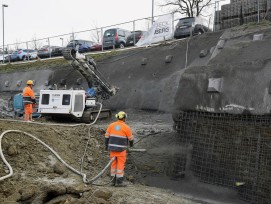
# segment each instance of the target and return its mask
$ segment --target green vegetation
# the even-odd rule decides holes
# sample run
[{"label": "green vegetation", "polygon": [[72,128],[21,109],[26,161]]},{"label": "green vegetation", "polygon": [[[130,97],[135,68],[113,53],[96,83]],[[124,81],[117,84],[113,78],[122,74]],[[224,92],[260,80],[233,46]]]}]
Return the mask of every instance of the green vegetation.
[{"label": "green vegetation", "polygon": [[0,73],[3,72],[12,72],[16,70],[26,70],[41,69],[56,68],[66,66],[68,65],[68,62],[66,60],[57,58],[59,59],[54,59],[43,61],[38,61],[22,63],[12,63],[0,66]]},{"label": "green vegetation", "polygon": [[259,23],[255,22],[249,22],[251,23],[241,25],[241,26],[234,27],[230,30],[235,31],[249,29],[261,28],[261,30],[263,29],[270,28],[271,26],[271,22],[267,20],[264,20]]},{"label": "green vegetation", "polygon": [[[53,59],[43,60],[33,61],[22,63],[13,63],[2,65],[0,67],[0,73],[7,72],[12,72],[22,70],[31,70],[44,69],[48,69],[52,68],[53,69],[62,68],[68,66],[70,66],[68,61],[63,58],[55,58],[57,59]],[[106,59],[114,56],[121,55],[130,51],[125,51],[119,52],[115,50],[114,50],[103,53],[95,54],[89,54],[85,56],[89,56],[93,57],[96,62],[102,61]]]}]

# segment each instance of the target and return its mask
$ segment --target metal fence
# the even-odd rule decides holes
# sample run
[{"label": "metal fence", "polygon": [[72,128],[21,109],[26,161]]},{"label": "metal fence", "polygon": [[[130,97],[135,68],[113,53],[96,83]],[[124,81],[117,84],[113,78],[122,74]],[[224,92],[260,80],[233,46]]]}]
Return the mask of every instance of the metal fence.
[{"label": "metal fence", "polygon": [[[260,19],[267,19],[271,20],[271,0],[231,0],[231,4],[226,4],[221,6],[221,2],[226,0],[221,0],[211,4],[205,9],[204,15],[202,23],[206,26],[215,31],[239,25],[253,21],[255,21],[258,16],[255,12],[260,11]],[[81,39],[96,42],[102,45],[103,34],[105,30],[118,27],[128,30],[133,31],[139,30],[143,30],[148,31],[152,24],[152,17],[147,17],[145,18],[137,19],[113,25],[93,28],[86,30],[63,34],[42,38],[31,37],[33,39],[23,42],[17,42],[5,44],[5,52],[11,54],[12,51],[19,49],[32,49],[36,50],[40,48],[45,45],[51,46],[55,46],[66,47],[69,42],[73,40],[77,40]],[[179,14],[175,13],[174,16],[174,28],[179,18],[184,17]],[[154,21],[161,16],[159,15],[154,17]],[[0,48],[4,48],[2,44]],[[260,2],[258,5],[258,1]]]},{"label": "metal fence", "polygon": [[[218,1],[206,7],[204,15],[204,25],[214,30],[218,30],[227,28],[255,21],[260,20],[266,19],[271,20],[271,0],[231,0],[231,4],[226,4],[221,6]],[[91,41],[96,42],[102,44],[102,40],[104,31],[111,28],[116,27],[120,27],[132,31],[139,30],[143,30],[147,31],[151,27],[152,23],[152,17],[147,17],[113,25],[101,27],[93,28],[86,30],[63,34],[42,38],[38,38],[34,37],[30,40],[23,42],[17,42],[6,44],[4,50],[9,53],[14,50],[21,49],[38,49],[44,45],[65,47],[71,40],[78,39],[82,39]],[[182,16],[176,13],[174,14],[175,24],[176,24],[178,19]],[[154,16],[154,20],[160,16]],[[4,48],[2,44],[0,48]]]},{"label": "metal fence", "polygon": [[[66,47],[69,42],[73,40],[79,40],[79,39],[91,41],[98,43],[102,45],[103,34],[105,30],[118,27],[128,30],[133,31],[139,30],[148,31],[152,24],[152,17],[148,17],[125,22],[120,23],[108,26],[93,28],[86,30],[73,32],[71,33],[57,35],[43,38],[39,38],[33,37],[31,40],[23,42],[17,42],[9,44],[5,44],[5,49],[4,47],[5,52],[11,54],[12,51],[20,49],[32,49],[36,50],[40,48],[45,45],[52,46],[57,46]],[[213,13],[207,16],[207,18],[203,18],[202,23],[209,28],[213,28]],[[174,28],[179,18],[183,17],[176,13],[174,15]],[[207,10],[213,9],[215,5],[210,5]],[[158,17],[162,16],[162,15],[154,16],[154,22]],[[3,45],[1,45],[0,48],[3,48]],[[164,16],[168,14],[163,14]]]},{"label": "metal fence", "polygon": [[[264,204],[271,203],[271,116],[243,115],[221,114],[202,112],[181,112],[175,122],[176,128],[179,133],[180,139],[184,146],[192,146],[190,171],[203,182],[236,188],[240,196],[240,198],[251,203]],[[180,157],[180,161],[176,166],[176,172],[183,172],[187,166],[187,156]]]},{"label": "metal fence", "polygon": [[[120,26],[121,28],[126,29],[131,31],[142,30],[147,30],[151,27],[152,23],[151,20],[152,20],[151,16],[146,18],[138,19],[113,25],[101,27],[94,28],[86,30],[69,33],[43,38],[35,38],[35,37],[28,41],[22,42],[17,42],[10,44],[5,45],[5,51],[9,51],[20,49],[35,49],[35,50],[45,45],[54,46],[59,46],[63,47],[67,46],[68,43],[73,40],[79,40],[79,39],[91,41],[101,44],[102,44],[102,39],[104,31],[111,28]],[[159,17],[160,16],[155,16],[155,18]]]}]

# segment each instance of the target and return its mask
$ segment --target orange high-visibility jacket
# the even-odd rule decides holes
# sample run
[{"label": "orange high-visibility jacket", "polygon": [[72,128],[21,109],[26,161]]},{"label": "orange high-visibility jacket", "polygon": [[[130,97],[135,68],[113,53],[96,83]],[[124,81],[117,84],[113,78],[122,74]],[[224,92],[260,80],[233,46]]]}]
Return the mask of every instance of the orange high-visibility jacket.
[{"label": "orange high-visibility jacket", "polygon": [[35,99],[35,95],[33,90],[28,86],[24,88],[23,93],[23,102],[25,105],[28,104],[32,104],[33,102],[32,98],[33,99]]},{"label": "orange high-visibility jacket", "polygon": [[124,121],[120,120],[117,121],[112,123],[111,123],[107,129],[105,134],[105,138],[109,138],[108,150],[110,151],[114,151],[119,152],[123,151],[127,148],[128,144],[128,140],[133,140],[133,137],[132,132],[130,128]]}]

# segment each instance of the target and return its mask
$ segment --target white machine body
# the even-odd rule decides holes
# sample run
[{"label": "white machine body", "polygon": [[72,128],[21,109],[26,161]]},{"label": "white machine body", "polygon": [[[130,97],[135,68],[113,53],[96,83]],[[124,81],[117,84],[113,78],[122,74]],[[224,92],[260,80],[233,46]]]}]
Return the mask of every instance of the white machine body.
[{"label": "white machine body", "polygon": [[87,98],[84,90],[40,90],[40,96],[39,107],[38,112],[42,114],[51,115],[60,115],[58,114],[65,115],[72,115],[78,118],[81,118],[86,107],[87,108],[96,107],[96,99],[94,98]]}]

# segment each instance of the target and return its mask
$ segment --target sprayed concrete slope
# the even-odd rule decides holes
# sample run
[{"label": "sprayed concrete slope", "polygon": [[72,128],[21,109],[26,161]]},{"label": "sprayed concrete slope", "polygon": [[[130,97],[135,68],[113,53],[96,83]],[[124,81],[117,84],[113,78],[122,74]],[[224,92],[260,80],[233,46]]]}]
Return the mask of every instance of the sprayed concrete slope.
[{"label": "sprayed concrete slope", "polygon": [[[194,37],[188,42],[187,63],[186,62],[187,39],[157,46],[122,52],[116,55],[112,55],[102,60],[96,59],[98,63],[98,68],[108,81],[112,85],[119,87],[119,92],[109,100],[104,102],[104,105],[115,110],[120,109],[140,109],[155,110],[169,112],[173,110],[175,94],[178,89],[180,78],[186,64],[205,64],[210,60],[206,58],[199,60],[200,51],[205,49],[209,50],[216,45],[222,33],[218,32]],[[75,89],[86,89],[87,85],[85,79],[80,84],[80,78],[84,78],[76,71],[64,60],[55,64],[55,62],[47,61],[31,63],[25,65],[21,68],[22,65],[8,65],[13,67],[13,71],[5,72],[6,66],[1,66],[0,81],[0,92],[4,95],[12,95],[16,92],[21,92],[27,79],[32,79],[36,81],[35,88],[36,94],[41,89],[47,89],[51,86],[61,88],[65,87],[68,89],[72,87]],[[171,62],[166,62],[166,58],[172,56]],[[49,86],[46,86],[46,85],[49,81]]]},{"label": "sprayed concrete slope", "polygon": [[[207,64],[201,65],[195,65],[189,66],[181,76],[178,90],[176,95],[175,104],[176,111],[193,111],[195,110],[219,113],[223,112],[239,114],[245,112],[249,112],[253,114],[266,114],[270,113],[271,107],[270,85],[271,73],[271,59],[270,55],[271,35],[271,28],[265,28],[255,27],[241,27],[228,30],[221,36],[221,40],[217,45],[215,49],[210,52],[206,57],[210,56],[210,60]],[[258,35],[263,34],[263,40],[253,40],[254,35]]]}]

